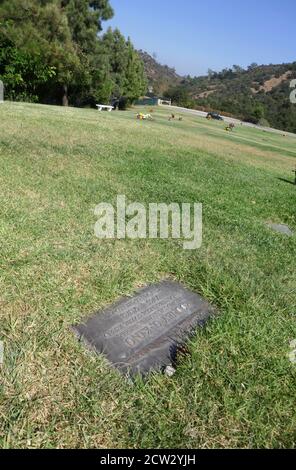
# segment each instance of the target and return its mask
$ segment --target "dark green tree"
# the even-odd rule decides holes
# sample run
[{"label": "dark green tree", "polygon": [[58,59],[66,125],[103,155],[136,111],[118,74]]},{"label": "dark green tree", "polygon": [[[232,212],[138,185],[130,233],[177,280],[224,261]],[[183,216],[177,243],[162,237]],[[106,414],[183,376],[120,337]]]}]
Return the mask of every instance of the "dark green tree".
[{"label": "dark green tree", "polygon": [[102,49],[109,58],[109,66],[108,75],[111,81],[112,87],[111,95],[115,98],[119,99],[125,97],[127,104],[131,103],[140,96],[147,90],[147,82],[142,61],[131,43],[130,39],[126,40],[117,28],[113,31],[110,27],[102,38]]},{"label": "dark green tree", "polygon": [[[1,32],[2,38],[10,44],[10,49],[15,49],[14,53],[6,56],[7,64],[1,63],[1,69],[10,70],[15,66],[13,57],[23,57],[23,69],[20,62],[17,70],[20,85],[25,81],[28,96],[37,92],[36,81],[32,82],[28,76],[28,63],[35,64],[39,63],[52,72],[47,81],[47,92],[63,99],[63,104],[68,104],[67,88],[70,84],[80,79],[84,69],[81,56],[78,49],[72,40],[67,17],[61,11],[59,2],[52,0],[27,0],[23,3],[16,0],[1,0],[0,6]],[[41,95],[37,93],[37,97],[41,100]]]},{"label": "dark green tree", "polygon": [[1,50],[0,77],[6,84],[6,93],[14,99],[26,99],[50,103],[71,104],[80,106],[93,105],[97,102],[107,102],[113,97],[125,97],[127,102],[131,102],[146,91],[146,82],[142,63],[130,40],[126,40],[118,30],[112,31],[110,28],[102,38],[99,34],[102,30],[102,22],[112,17],[113,11],[108,0],[26,0],[22,3],[18,0],[0,0],[0,17],[1,27],[0,34]]},{"label": "dark green tree", "polygon": [[185,86],[180,85],[169,89],[166,93],[166,97],[172,100],[173,104],[184,107],[193,107],[193,103]]},{"label": "dark green tree", "polygon": [[110,5],[108,0],[61,0],[61,7],[67,16],[72,36],[73,41],[78,44],[82,51],[83,52],[88,55],[96,52],[98,32],[99,34],[102,30],[102,22],[112,18],[114,13]]},{"label": "dark green tree", "polygon": [[143,63],[138,54],[135,50],[129,38],[126,44],[127,52],[127,64],[125,72],[125,80],[123,90],[124,95],[130,103],[134,102],[137,98],[145,93],[147,89],[148,83],[145,75]]}]

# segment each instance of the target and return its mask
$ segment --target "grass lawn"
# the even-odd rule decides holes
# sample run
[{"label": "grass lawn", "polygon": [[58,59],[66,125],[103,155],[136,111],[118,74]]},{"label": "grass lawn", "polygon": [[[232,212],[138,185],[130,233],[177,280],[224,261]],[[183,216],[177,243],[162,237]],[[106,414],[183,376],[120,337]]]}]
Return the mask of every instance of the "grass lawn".
[{"label": "grass lawn", "polygon": [[[4,342],[5,356],[0,372],[0,446],[5,448],[48,447],[168,448],[295,447],[296,439],[296,365],[288,360],[289,343],[296,338],[296,238],[274,233],[264,224],[268,221],[288,224],[296,232],[296,187],[282,180],[293,180],[292,171],[296,164],[296,139],[245,127],[237,128],[233,134],[225,132],[223,124],[184,114],[182,122],[168,122],[168,111],[154,110],[155,122],[140,122],[135,119],[135,110],[111,113],[6,102],[0,109],[0,339]],[[204,296],[218,307],[220,314],[203,329],[199,330],[189,344],[190,354],[180,360],[177,372],[172,378],[152,373],[147,380],[129,384],[101,357],[88,352],[73,335],[69,327],[92,312],[134,291],[138,287],[164,278],[175,279]],[[184,251],[179,240],[100,241],[94,235],[94,207],[101,202],[116,202],[117,194],[125,194],[129,202],[202,202],[204,207],[204,241],[200,251]]]}]

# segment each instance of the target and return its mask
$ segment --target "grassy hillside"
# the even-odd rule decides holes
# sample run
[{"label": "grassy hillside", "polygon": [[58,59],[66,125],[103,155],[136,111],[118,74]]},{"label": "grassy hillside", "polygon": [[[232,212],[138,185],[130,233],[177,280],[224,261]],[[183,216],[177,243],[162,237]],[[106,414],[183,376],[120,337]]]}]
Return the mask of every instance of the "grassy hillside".
[{"label": "grassy hillside", "polygon": [[[287,357],[290,342],[296,338],[295,311],[296,275],[295,271],[296,239],[274,233],[264,224],[269,221],[286,223],[296,232],[295,204],[296,188],[287,181],[293,179],[292,170],[296,163],[295,139],[242,127],[231,134],[225,132],[223,124],[185,115],[182,122],[168,121],[165,111],[154,110],[154,122],[136,121],[134,109],[127,112],[99,113],[94,110],[66,109],[36,105],[6,103],[0,107],[0,339],[4,342],[5,356],[0,373],[0,447],[204,447],[295,447],[295,389],[296,367]],[[69,327],[95,310],[144,285],[164,278],[175,279],[204,296],[218,307],[220,314],[203,330],[198,330],[189,345],[190,354],[180,360],[176,373],[171,379],[159,373],[130,385],[104,359],[86,351],[73,335]],[[125,194],[130,202],[202,202],[204,206],[204,241],[200,251],[186,252],[178,240],[100,241],[94,237],[94,207],[101,202],[115,202],[117,194]]]}]

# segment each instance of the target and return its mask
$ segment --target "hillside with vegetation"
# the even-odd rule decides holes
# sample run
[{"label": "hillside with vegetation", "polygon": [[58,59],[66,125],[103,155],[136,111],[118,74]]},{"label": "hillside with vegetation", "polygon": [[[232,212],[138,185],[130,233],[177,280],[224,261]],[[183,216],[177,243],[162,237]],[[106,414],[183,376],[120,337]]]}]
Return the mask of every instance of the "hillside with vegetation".
[{"label": "hillside with vegetation", "polygon": [[235,66],[230,69],[226,69],[219,73],[209,72],[207,77],[188,78],[182,84],[190,99],[197,105],[229,113],[243,120],[270,126],[292,132],[296,132],[296,107],[290,101],[290,81],[296,77],[296,62],[292,64],[268,65],[259,66],[254,64],[246,69]]},{"label": "hillside with vegetation", "polygon": [[138,53],[144,64],[144,68],[149,84],[149,86],[153,88],[153,92],[158,95],[165,94],[169,88],[179,85],[182,81],[182,77],[176,73],[175,69],[170,67],[167,65],[163,65],[158,62],[155,54],[153,57],[143,50],[139,50]]},{"label": "hillside with vegetation", "polygon": [[210,70],[207,76],[193,77],[180,77],[176,73],[172,74],[174,70],[156,63],[155,59],[146,54],[141,53],[144,63],[148,81],[154,88],[155,93],[160,88],[162,93],[173,100],[174,104],[193,108],[216,111],[230,114],[240,119],[255,123],[259,123],[292,132],[296,132],[296,106],[290,102],[290,81],[296,77],[296,62],[287,64],[265,65],[252,64],[246,69],[236,65],[230,68],[217,72]]}]

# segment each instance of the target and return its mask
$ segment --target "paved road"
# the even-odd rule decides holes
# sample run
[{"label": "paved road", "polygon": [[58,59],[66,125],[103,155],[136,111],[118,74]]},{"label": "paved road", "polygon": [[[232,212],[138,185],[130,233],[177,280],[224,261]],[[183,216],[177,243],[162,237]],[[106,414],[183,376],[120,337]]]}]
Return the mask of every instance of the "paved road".
[{"label": "paved road", "polygon": [[[267,127],[264,127],[245,122],[243,122],[237,119],[228,117],[222,115],[223,118],[226,123],[233,123],[236,125],[242,125],[248,127],[255,128],[264,131],[272,133],[274,133],[282,135],[287,135],[296,138],[296,134],[291,133],[280,130]],[[206,112],[180,107],[174,106],[161,105],[162,108],[165,108],[172,111],[182,113],[189,114],[201,117],[206,117],[208,113]]]}]

